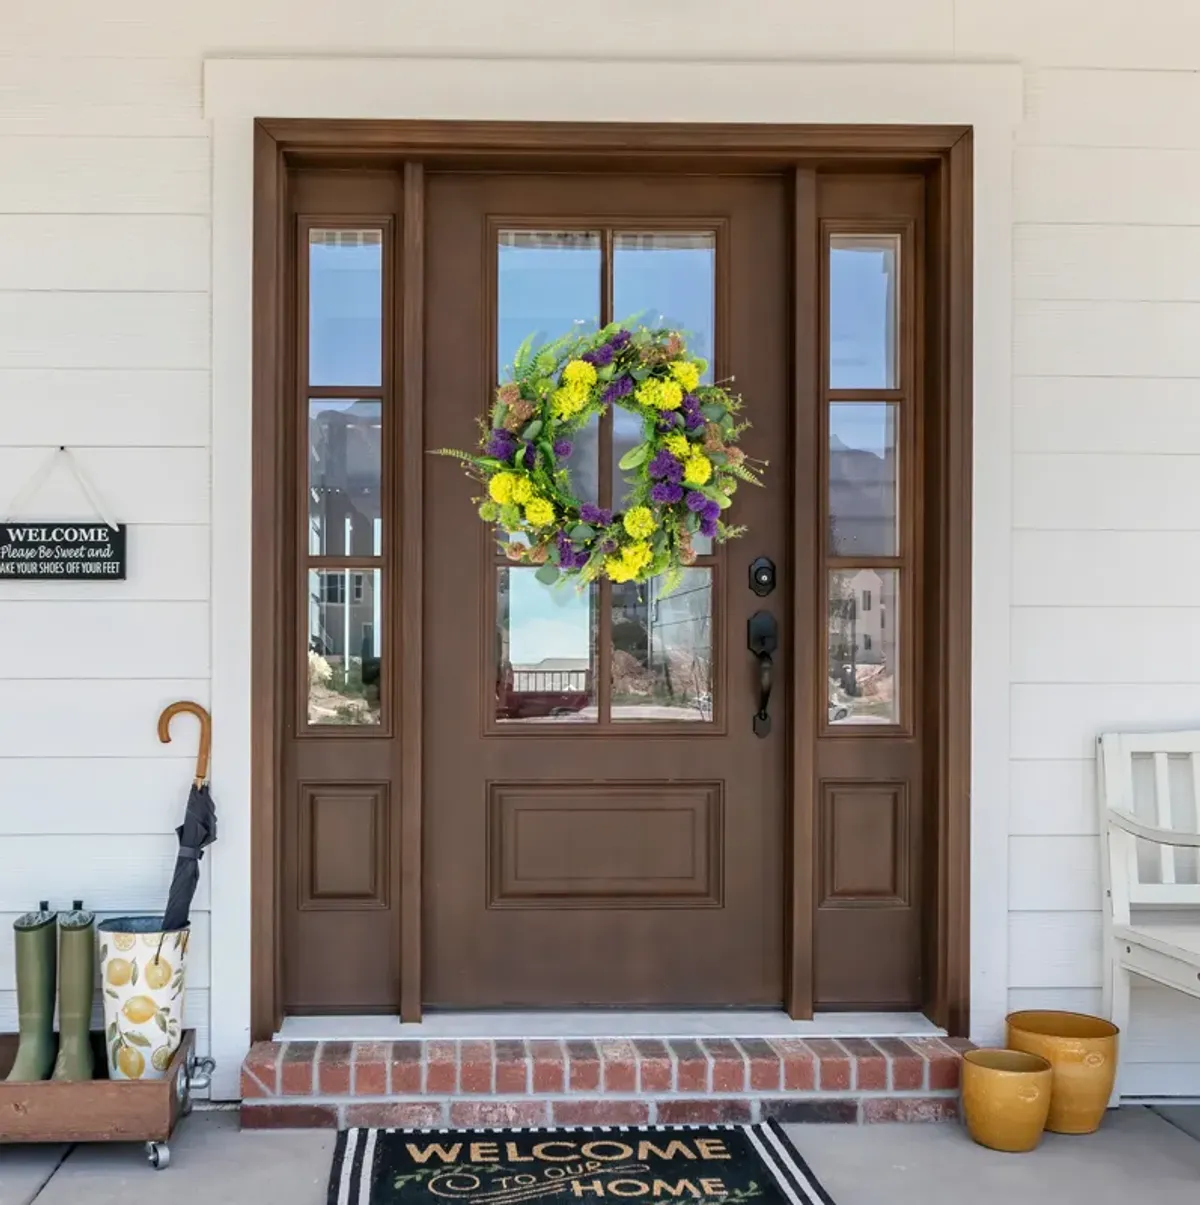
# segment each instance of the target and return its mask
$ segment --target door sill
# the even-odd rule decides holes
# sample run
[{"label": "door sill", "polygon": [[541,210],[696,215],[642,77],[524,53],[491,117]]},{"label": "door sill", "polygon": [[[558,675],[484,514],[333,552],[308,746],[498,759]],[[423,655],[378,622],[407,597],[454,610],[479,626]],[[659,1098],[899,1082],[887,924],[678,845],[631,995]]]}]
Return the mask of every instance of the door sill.
[{"label": "door sill", "polygon": [[395,1016],[373,1015],[288,1016],[275,1036],[275,1041],[371,1041],[405,1039],[588,1039],[737,1037],[741,1038],[938,1037],[946,1032],[919,1012],[851,1012],[819,1014],[809,1021],[794,1020],[781,1011],[743,1010],[656,1012],[605,1010],[558,1012],[472,1012],[429,1014],[419,1023],[403,1023]]}]

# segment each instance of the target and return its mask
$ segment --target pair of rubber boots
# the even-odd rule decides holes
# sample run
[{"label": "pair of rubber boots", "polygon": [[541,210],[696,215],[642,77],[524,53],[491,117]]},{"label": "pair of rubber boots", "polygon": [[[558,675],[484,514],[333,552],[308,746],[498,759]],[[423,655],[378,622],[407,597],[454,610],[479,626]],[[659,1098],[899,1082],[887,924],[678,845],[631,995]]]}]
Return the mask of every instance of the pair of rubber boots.
[{"label": "pair of rubber boots", "polygon": [[[95,983],[95,943],[94,914],[83,910],[82,901],[74,901],[74,910],[63,914],[51,912],[47,901],[43,901],[38,912],[26,913],[14,922],[19,1024],[19,1045],[15,1061],[7,1078],[8,1082],[34,1082],[48,1079],[69,1082],[91,1080],[95,1062],[89,1038]],[[59,1016],[59,1037],[56,1054],[54,1028],[57,977]]]}]

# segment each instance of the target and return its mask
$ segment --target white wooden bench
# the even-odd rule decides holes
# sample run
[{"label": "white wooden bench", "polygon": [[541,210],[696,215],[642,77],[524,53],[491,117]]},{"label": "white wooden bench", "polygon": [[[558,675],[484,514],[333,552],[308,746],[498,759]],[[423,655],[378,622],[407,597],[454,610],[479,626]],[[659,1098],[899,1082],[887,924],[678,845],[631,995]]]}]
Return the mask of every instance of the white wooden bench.
[{"label": "white wooden bench", "polygon": [[[1136,974],[1200,999],[1200,731],[1148,734],[1105,734],[1099,741],[1099,791],[1105,958],[1104,1014],[1120,1028],[1124,1047],[1130,1021],[1131,975]],[[1119,1075],[1111,1104],[1119,1103],[1121,1087]]]}]

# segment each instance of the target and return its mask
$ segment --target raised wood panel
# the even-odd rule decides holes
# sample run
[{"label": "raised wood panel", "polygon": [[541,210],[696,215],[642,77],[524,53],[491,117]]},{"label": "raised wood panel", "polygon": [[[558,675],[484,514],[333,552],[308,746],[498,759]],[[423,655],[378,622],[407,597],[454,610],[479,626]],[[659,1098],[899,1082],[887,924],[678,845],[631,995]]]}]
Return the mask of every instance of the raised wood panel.
[{"label": "raised wood panel", "polygon": [[1192,225],[1196,220],[1194,198],[1200,191],[1200,150],[1110,149],[1071,147],[1018,147],[1015,158],[1015,219],[1020,222]]},{"label": "raised wood panel", "polygon": [[0,58],[0,94],[5,97],[5,108],[0,114],[0,137],[69,135],[111,138],[115,132],[125,137],[207,136],[208,128],[201,113],[201,65],[198,56],[163,58],[100,57],[93,49],[85,56],[59,57],[52,52],[44,57],[17,55]]},{"label": "raised wood panel", "polygon": [[1094,684],[1082,685],[1027,684],[1011,687],[1011,751],[1013,757],[1029,759],[1084,759],[1096,757],[1096,735],[1107,731],[1164,730],[1194,727],[1200,708],[1195,685]]},{"label": "raised wood panel", "polygon": [[[102,583],[64,580],[30,582],[7,579],[0,581],[0,609],[5,602],[95,606],[145,602],[155,604],[188,603],[207,604],[211,587],[210,560],[210,530],[204,525],[153,526],[132,524],[127,530],[127,579]],[[96,646],[91,646],[85,659],[73,663],[68,673],[87,672],[90,677]],[[161,663],[156,663],[149,676],[164,672]],[[114,653],[129,654],[135,646],[114,649]],[[206,650],[204,674],[208,670]],[[206,645],[209,634],[205,626]]]},{"label": "raised wood panel", "polygon": [[826,783],[822,785],[819,828],[820,887],[818,897],[820,908],[866,906],[908,906],[911,898],[909,855],[911,844],[907,785],[900,783]]},{"label": "raised wood panel", "polygon": [[0,214],[0,277],[8,290],[53,291],[102,291],[207,292],[209,285],[209,218],[179,215],[114,215]]},{"label": "raised wood panel", "polygon": [[1018,142],[1026,145],[1200,148],[1200,127],[1194,117],[1200,110],[1200,76],[1196,72],[1068,70],[1038,69],[1027,75],[1025,120],[1017,129]]},{"label": "raised wood panel", "polygon": [[107,679],[167,677],[198,678],[209,674],[210,635],[208,603],[201,602],[106,601],[101,590],[91,601],[20,601],[20,588],[15,586],[0,595],[0,631],[20,634],[20,640],[7,640],[2,673],[6,679],[26,679],[71,677]]},{"label": "raised wood panel", "polygon": [[723,897],[723,788],[718,782],[674,783],[595,783],[490,784],[488,794],[489,906],[494,907],[676,907],[719,906]]},{"label": "raised wood panel", "polygon": [[1194,596],[1190,606],[1045,608],[1019,607],[1012,611],[1012,682],[1043,682],[1200,683],[1200,609]]},{"label": "raised wood panel", "polygon": [[12,368],[0,370],[0,395],[6,399],[5,422],[6,443],[18,446],[53,446],[65,439],[76,447],[207,447],[210,441],[210,375],[203,370]]},{"label": "raised wood panel", "polygon": [[309,783],[300,785],[299,842],[300,865],[298,906],[303,910],[353,911],[359,909],[387,909],[390,905],[389,892],[390,818],[389,783]]},{"label": "raised wood panel", "polygon": [[[7,836],[0,840],[0,912],[24,912],[46,898],[55,907],[64,907],[77,897],[90,909],[124,915],[161,912],[166,902],[179,847],[177,835],[110,835],[101,831],[85,835]],[[210,857],[206,856],[200,866],[200,878],[193,904],[197,910],[208,910]],[[181,820],[186,797],[186,783],[178,801],[178,815]]]},{"label": "raised wood panel", "polygon": [[[0,758],[178,757],[179,744],[164,745],[158,741],[155,726],[163,707],[182,698],[208,705],[209,683],[207,679],[176,680],[165,679],[112,681],[56,680],[0,681]],[[185,800],[190,774],[181,783],[180,806]],[[14,907],[25,907],[28,899],[21,899]]]},{"label": "raised wood panel", "polygon": [[1028,225],[1014,230],[1014,296],[1019,300],[1087,300],[1200,302],[1200,275],[1194,269],[1200,261],[1200,226]]},{"label": "raised wood panel", "polygon": [[[77,457],[99,495],[117,519],[128,524],[194,524],[207,526],[210,519],[210,455],[206,448],[74,448]],[[60,468],[43,485],[36,498],[36,519],[74,519],[93,513],[73,476]],[[0,482],[25,482],[44,463],[48,449],[44,447],[0,447]]]},{"label": "raised wood panel", "polygon": [[1013,519],[1015,528],[1075,530],[1195,530],[1200,507],[1200,456],[1076,455],[1020,454],[1013,457]]},{"label": "raised wood panel", "polygon": [[1070,760],[1040,761],[1015,760],[1011,764],[1010,789],[1010,831],[1013,836],[1090,836],[1098,833],[1095,760]]},{"label": "raised wood panel", "polygon": [[1200,424],[1194,421],[1200,406],[1200,379],[1175,379],[1076,377],[1021,377],[1014,381],[1014,452],[1113,453],[1200,453]]},{"label": "raised wood panel", "polygon": [[1096,912],[1101,904],[1100,856],[1098,839],[1091,836],[1035,836],[1009,838],[1009,911],[1049,912],[1056,911]]},{"label": "raised wood panel", "polygon": [[1200,342],[1194,338],[1198,307],[1188,302],[1019,300],[1014,303],[1013,348],[1013,370],[1016,375],[1183,377],[1200,377]]},{"label": "raised wood panel", "polygon": [[6,168],[0,175],[0,213],[141,213],[208,214],[210,207],[210,143],[208,138],[98,138],[86,137],[17,137],[0,139],[0,157]]},{"label": "raised wood panel", "polygon": [[211,301],[207,293],[25,293],[0,293],[0,366],[20,368],[208,369],[210,341],[209,321]]},{"label": "raised wood panel", "polygon": [[1012,912],[1009,918],[1009,983],[1011,988],[1094,988],[1102,982],[1102,917],[1099,911],[1073,912]]}]

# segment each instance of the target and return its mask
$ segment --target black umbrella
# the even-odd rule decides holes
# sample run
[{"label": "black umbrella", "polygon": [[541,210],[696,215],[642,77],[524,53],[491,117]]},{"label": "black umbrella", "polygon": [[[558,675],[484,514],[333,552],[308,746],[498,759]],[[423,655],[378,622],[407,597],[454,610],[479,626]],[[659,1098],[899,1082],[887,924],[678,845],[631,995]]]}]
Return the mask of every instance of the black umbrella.
[{"label": "black umbrella", "polygon": [[192,702],[178,702],[166,708],[160,717],[158,727],[159,740],[165,743],[170,741],[170,724],[175,715],[186,712],[197,716],[201,727],[200,742],[195,776],[186,807],[183,823],[176,828],[179,850],[162,922],[162,932],[178,931],[188,925],[191,905],[198,883],[204,848],[217,839],[217,825],[215,808],[207,783],[211,736],[211,720],[207,710]]}]

